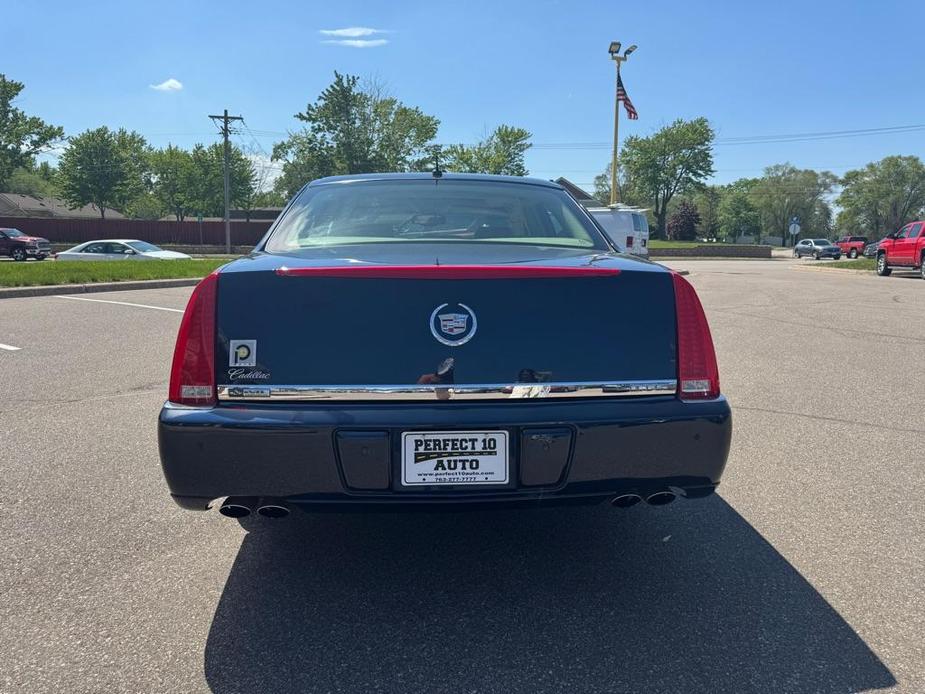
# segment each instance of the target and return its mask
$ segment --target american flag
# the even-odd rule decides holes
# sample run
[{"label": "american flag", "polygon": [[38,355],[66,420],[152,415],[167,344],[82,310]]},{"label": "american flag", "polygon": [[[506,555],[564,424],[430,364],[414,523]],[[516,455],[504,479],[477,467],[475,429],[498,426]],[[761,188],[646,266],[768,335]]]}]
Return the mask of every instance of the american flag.
[{"label": "american flag", "polygon": [[638,113],[632,103],[626,92],[621,78],[618,73],[617,88],[617,102],[623,101],[627,115],[630,120],[634,120],[638,119]]}]

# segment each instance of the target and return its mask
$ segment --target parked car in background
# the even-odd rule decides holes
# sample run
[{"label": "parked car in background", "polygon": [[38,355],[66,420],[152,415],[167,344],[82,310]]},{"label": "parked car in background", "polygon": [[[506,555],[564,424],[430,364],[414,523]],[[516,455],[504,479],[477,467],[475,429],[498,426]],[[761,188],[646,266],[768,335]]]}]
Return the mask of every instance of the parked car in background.
[{"label": "parked car in background", "polygon": [[857,258],[863,251],[869,241],[867,237],[859,236],[844,236],[835,243],[841,249],[842,253],[852,259]]},{"label": "parked car in background", "polygon": [[110,239],[86,242],[60,253],[56,254],[57,260],[163,260],[190,259],[190,255],[174,251],[164,250],[145,241],[120,239]]},{"label": "parked car in background", "polygon": [[617,205],[613,207],[589,207],[588,210],[597,222],[602,226],[608,237],[615,245],[625,252],[644,257],[648,257],[649,228],[645,210],[622,205]]},{"label": "parked car in background", "polygon": [[586,211],[557,184],[537,179],[445,173],[440,176],[407,173],[345,176],[316,180],[301,190],[250,257],[231,262],[202,280],[194,290],[179,326],[167,402],[160,413],[158,441],[166,483],[179,506],[203,511],[221,496],[223,516],[283,517],[293,508],[379,509],[544,504],[610,500],[615,507],[707,497],[720,481],[729,451],[732,420],[722,391],[708,322],[693,286],[677,272],[615,251]]},{"label": "parked car in background", "polygon": [[47,238],[30,236],[14,228],[0,228],[0,256],[7,256],[16,261],[24,261],[31,257],[37,260],[43,260],[51,254],[51,245]]},{"label": "parked car in background", "polygon": [[875,258],[880,245],[880,241],[873,241],[864,246],[863,253],[864,258]]},{"label": "parked car in background", "polygon": [[893,268],[901,268],[918,269],[925,280],[925,221],[916,221],[907,224],[898,231],[885,237],[880,243],[877,252],[877,275],[886,276],[890,274]]},{"label": "parked car in background", "polygon": [[805,239],[800,241],[794,246],[793,253],[794,257],[801,258],[805,256],[810,256],[817,260],[821,258],[829,258],[840,259],[842,252],[838,246],[833,244],[828,239]]}]

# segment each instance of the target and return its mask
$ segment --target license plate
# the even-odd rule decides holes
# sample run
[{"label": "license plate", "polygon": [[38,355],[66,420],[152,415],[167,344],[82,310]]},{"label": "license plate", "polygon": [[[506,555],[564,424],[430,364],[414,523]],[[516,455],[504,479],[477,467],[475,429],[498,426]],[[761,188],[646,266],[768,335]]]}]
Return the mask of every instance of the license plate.
[{"label": "license plate", "polygon": [[402,486],[465,485],[481,485],[504,484],[509,481],[508,450],[508,433],[504,431],[477,432],[469,431],[452,431],[448,432],[405,432],[402,436]]}]

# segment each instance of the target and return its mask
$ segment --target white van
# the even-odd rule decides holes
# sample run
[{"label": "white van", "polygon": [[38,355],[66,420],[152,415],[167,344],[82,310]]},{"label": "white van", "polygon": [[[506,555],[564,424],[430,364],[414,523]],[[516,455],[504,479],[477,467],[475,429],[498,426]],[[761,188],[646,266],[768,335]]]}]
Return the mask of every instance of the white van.
[{"label": "white van", "polygon": [[611,207],[587,207],[588,211],[603,228],[612,242],[627,253],[648,257],[649,227],[644,209],[618,204]]}]

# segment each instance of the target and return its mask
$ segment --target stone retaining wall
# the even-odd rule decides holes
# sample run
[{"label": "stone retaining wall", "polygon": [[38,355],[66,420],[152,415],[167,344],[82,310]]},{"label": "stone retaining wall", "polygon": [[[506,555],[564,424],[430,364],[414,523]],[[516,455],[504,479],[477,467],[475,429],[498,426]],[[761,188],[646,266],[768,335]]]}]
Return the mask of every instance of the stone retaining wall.
[{"label": "stone retaining wall", "polygon": [[654,258],[667,257],[716,257],[739,258],[765,258],[770,259],[772,255],[770,246],[760,245],[705,244],[694,247],[668,248],[650,248],[650,256]]}]

